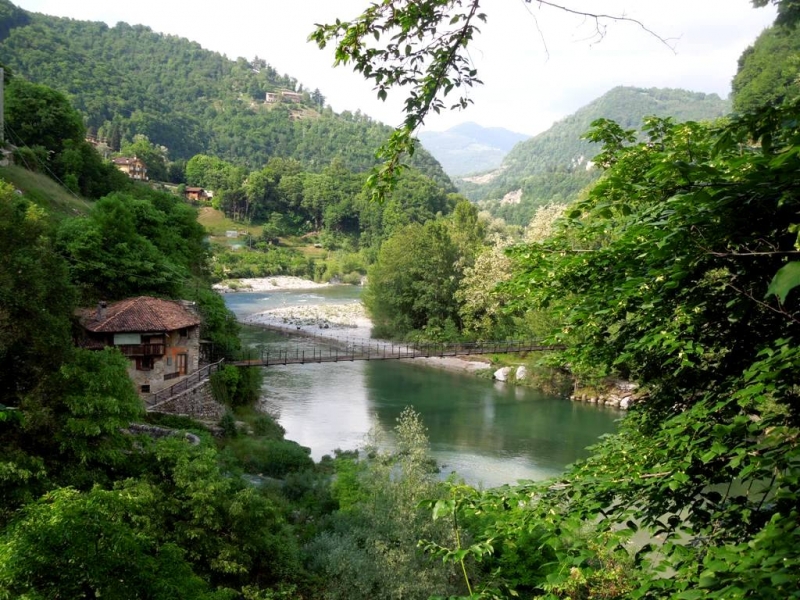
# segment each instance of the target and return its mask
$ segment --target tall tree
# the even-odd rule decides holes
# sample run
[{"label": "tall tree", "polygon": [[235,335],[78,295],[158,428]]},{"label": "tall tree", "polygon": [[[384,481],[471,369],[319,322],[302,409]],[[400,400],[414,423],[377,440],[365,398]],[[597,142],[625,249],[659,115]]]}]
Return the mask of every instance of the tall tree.
[{"label": "tall tree", "polygon": [[458,308],[454,295],[458,286],[459,276],[457,267],[458,249],[451,239],[449,229],[443,221],[432,221],[422,225],[414,223],[399,230],[382,245],[376,264],[369,271],[369,282],[364,301],[375,325],[374,334],[378,336],[401,337],[414,332],[426,332],[430,338],[439,335],[445,330],[456,331],[459,319]]},{"label": "tall tree", "polygon": [[16,405],[24,395],[36,387],[46,374],[56,371],[67,354],[71,343],[70,320],[76,299],[75,291],[69,280],[67,265],[54,249],[51,242],[48,222],[43,211],[16,194],[14,188],[0,180],[0,255],[4,256],[0,264],[0,382],[0,404]]}]

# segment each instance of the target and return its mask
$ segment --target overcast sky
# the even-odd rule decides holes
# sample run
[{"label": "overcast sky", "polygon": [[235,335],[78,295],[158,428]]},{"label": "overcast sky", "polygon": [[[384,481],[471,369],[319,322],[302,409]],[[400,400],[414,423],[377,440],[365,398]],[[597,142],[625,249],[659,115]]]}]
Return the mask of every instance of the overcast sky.
[{"label": "overcast sky", "polygon": [[[481,4],[489,19],[471,48],[471,56],[485,85],[472,91],[473,105],[466,110],[430,117],[424,129],[440,131],[467,120],[486,126],[498,126],[533,135],[617,85],[648,87],[678,87],[727,97],[739,55],[774,18],[774,9],[753,9],[749,0],[562,0],[570,7],[636,18],[674,45],[674,52],[635,24],[609,22],[604,40],[593,38],[594,22],[522,0],[486,0]],[[392,126],[402,122],[400,93],[396,93],[385,102],[378,101],[369,84],[345,67],[332,68],[332,49],[321,50],[306,41],[315,24],[353,17],[368,5],[368,0],[236,0],[187,2],[175,0],[11,0],[26,10],[77,19],[147,25],[155,31],[185,37],[231,58],[260,56],[281,72],[293,76],[307,88],[319,88],[335,111],[358,110]]]}]

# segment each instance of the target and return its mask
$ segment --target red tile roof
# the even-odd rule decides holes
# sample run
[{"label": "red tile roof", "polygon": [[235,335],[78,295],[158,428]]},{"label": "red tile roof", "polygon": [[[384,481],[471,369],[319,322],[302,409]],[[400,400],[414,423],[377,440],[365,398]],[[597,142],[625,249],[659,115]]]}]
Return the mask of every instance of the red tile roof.
[{"label": "red tile roof", "polygon": [[105,310],[104,318],[98,319],[98,308],[86,308],[79,310],[80,321],[84,328],[94,333],[151,332],[163,332],[172,331],[201,324],[200,318],[179,302],[166,300],[143,296],[109,304]]}]

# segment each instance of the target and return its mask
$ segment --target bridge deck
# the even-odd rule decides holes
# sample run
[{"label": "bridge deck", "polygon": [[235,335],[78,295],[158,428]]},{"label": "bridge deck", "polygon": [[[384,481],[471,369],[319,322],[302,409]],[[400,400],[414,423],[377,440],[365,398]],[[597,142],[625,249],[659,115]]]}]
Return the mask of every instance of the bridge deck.
[{"label": "bridge deck", "polygon": [[563,346],[544,345],[536,342],[521,341],[474,343],[460,344],[425,344],[416,346],[386,342],[379,342],[371,344],[352,345],[345,348],[331,347],[327,349],[295,350],[274,350],[252,351],[240,360],[227,363],[238,366],[264,367],[278,365],[385,360],[396,360],[429,357],[443,357],[530,352],[535,351],[549,351],[563,349]]}]

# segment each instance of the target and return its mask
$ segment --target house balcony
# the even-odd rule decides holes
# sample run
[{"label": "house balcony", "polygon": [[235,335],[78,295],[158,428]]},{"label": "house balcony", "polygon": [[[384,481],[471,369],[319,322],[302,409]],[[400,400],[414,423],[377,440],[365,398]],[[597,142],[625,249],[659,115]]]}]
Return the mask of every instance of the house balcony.
[{"label": "house balcony", "polygon": [[165,344],[142,344],[138,345],[122,345],[116,346],[122,353],[124,355],[128,357],[147,356],[163,356],[165,352]]}]

